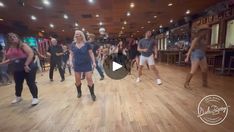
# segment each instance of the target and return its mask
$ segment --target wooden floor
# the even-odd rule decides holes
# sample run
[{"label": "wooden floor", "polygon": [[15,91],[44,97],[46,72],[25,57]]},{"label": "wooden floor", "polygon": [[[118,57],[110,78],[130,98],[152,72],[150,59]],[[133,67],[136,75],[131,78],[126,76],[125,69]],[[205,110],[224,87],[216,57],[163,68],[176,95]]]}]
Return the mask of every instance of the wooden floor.
[{"label": "wooden floor", "polygon": [[[161,64],[158,67],[162,76],[163,85],[157,87],[151,72],[145,69],[143,74],[147,73],[151,75],[141,77],[143,81],[137,84],[135,82],[136,76],[136,72],[122,80],[115,81],[107,78],[103,81],[99,81],[99,77],[96,72],[94,77],[97,101],[93,102],[90,97],[85,80],[82,85],[83,95],[81,99],[76,98],[76,90],[74,86],[74,77],[67,74],[65,82],[61,83],[58,74],[58,70],[55,74],[54,82],[49,81],[47,71],[41,77],[39,73],[37,79],[39,91],[40,104],[34,107],[30,106],[31,100],[31,96],[26,85],[23,92],[23,101],[15,105],[11,105],[10,103],[14,97],[14,85],[4,86],[0,86],[0,132],[87,132],[174,132],[234,132],[234,77],[219,76],[211,74],[209,76],[209,88],[205,88],[201,87],[201,81],[199,71],[191,82],[192,90],[184,89],[183,84],[188,68]],[[230,106],[228,116],[222,124],[215,126],[209,126],[202,122],[197,116],[197,108],[198,104],[203,97],[211,94],[217,94],[224,98],[229,106]]]}]

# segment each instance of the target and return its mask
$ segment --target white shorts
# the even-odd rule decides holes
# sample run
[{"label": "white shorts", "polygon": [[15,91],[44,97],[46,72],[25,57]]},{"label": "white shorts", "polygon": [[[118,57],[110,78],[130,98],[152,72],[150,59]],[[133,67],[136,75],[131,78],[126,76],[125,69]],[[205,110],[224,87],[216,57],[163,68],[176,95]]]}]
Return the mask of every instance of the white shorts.
[{"label": "white shorts", "polygon": [[140,64],[141,66],[145,64],[146,60],[149,66],[150,64],[150,66],[153,65],[155,65],[155,63],[154,59],[153,54],[151,56],[147,57],[141,55],[140,58]]}]

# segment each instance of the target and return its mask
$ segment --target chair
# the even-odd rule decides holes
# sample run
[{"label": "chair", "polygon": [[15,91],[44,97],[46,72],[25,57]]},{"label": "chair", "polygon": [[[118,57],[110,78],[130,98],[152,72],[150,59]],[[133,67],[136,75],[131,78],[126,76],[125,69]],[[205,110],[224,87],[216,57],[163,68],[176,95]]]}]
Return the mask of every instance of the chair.
[{"label": "chair", "polygon": [[208,70],[211,70],[213,73],[215,70],[215,56],[207,56],[207,58]]},{"label": "chair", "polygon": [[228,74],[230,74],[232,68],[232,64],[234,61],[234,56],[231,56],[229,61]]}]

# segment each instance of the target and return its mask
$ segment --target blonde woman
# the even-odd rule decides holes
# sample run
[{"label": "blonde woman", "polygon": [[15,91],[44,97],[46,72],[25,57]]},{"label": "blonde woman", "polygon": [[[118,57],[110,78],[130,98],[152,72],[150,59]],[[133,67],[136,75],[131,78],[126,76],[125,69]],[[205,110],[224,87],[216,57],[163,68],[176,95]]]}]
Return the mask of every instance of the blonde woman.
[{"label": "blonde woman", "polygon": [[94,84],[92,78],[92,74],[93,68],[97,67],[96,66],[95,59],[92,49],[92,48],[88,42],[87,42],[83,32],[79,30],[76,30],[74,36],[74,41],[71,46],[71,52],[70,56],[71,60],[70,60],[75,72],[75,76],[77,92],[77,96],[79,99],[82,95],[81,86],[81,73],[85,73],[86,78],[91,95],[93,101],[97,100],[94,92]]}]

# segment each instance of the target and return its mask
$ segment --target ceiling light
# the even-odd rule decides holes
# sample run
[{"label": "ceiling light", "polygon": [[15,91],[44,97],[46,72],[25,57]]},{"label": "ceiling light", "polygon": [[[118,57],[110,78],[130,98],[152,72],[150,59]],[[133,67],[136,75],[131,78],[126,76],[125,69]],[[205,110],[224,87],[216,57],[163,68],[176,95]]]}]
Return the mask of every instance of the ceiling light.
[{"label": "ceiling light", "polygon": [[76,21],[75,25],[77,28],[79,26],[77,22]]},{"label": "ceiling light", "polygon": [[122,30],[126,29],[124,28],[126,27],[122,27]]},{"label": "ceiling light", "polygon": [[36,20],[37,19],[33,14],[31,17],[32,20]]},{"label": "ceiling light", "polygon": [[171,18],[170,23],[173,23],[173,19],[172,20]]},{"label": "ceiling light", "polygon": [[126,15],[129,16],[132,14],[129,12],[128,11]]},{"label": "ceiling light", "polygon": [[127,21],[124,21],[125,26],[127,23]]},{"label": "ceiling light", "polygon": [[154,32],[155,30],[156,29],[151,30]]},{"label": "ceiling light", "polygon": [[169,7],[174,5],[172,4],[174,3],[169,3],[168,5]]},{"label": "ceiling light", "polygon": [[0,21],[4,21],[4,19],[0,18]]},{"label": "ceiling light", "polygon": [[43,0],[43,4],[47,6],[50,6],[51,4],[49,0]]},{"label": "ceiling light", "polygon": [[4,3],[0,2],[0,7],[4,7],[5,6]]},{"label": "ceiling light", "polygon": [[99,22],[99,25],[102,26],[104,24],[101,22]]},{"label": "ceiling light", "polygon": [[149,24],[152,22],[150,21],[146,22]]},{"label": "ceiling light", "polygon": [[88,0],[89,3],[94,3],[94,0]]},{"label": "ceiling light", "polygon": [[188,10],[187,9],[186,14],[190,14],[191,12],[192,11]]},{"label": "ceiling light", "polygon": [[143,29],[145,27],[140,27]]},{"label": "ceiling light", "polygon": [[154,18],[157,18],[157,16],[154,16]]},{"label": "ceiling light", "polygon": [[130,7],[133,8],[135,7],[135,4],[134,3],[130,3]]},{"label": "ceiling light", "polygon": [[82,28],[82,31],[85,31],[85,28]]},{"label": "ceiling light", "polygon": [[100,18],[99,14],[96,14],[97,19],[99,16]]},{"label": "ceiling light", "polygon": [[51,26],[49,27],[54,28],[54,25],[52,24],[49,25]]},{"label": "ceiling light", "polygon": [[161,26],[160,24],[159,28],[163,28],[162,24]]},{"label": "ceiling light", "polygon": [[63,17],[65,18],[63,19],[68,19],[68,15],[66,14],[65,13]]}]

